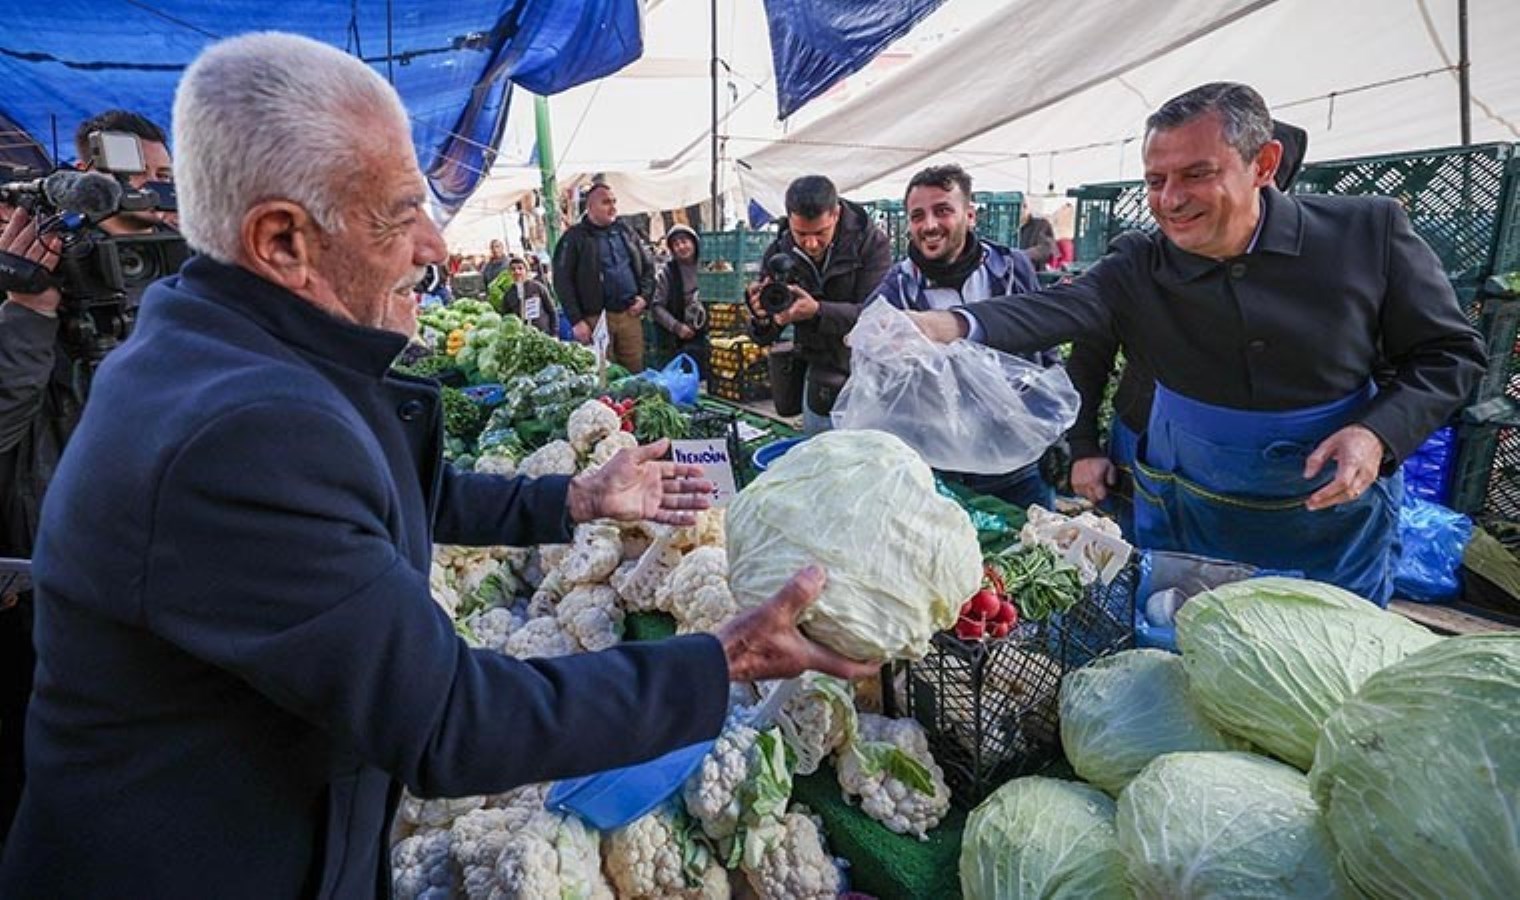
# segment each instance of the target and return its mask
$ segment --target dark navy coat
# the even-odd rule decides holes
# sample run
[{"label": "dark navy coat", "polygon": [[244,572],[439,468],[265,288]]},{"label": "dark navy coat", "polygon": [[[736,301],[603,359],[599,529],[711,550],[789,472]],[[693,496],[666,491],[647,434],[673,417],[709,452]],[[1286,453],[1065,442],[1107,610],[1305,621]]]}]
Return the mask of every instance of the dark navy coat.
[{"label": "dark navy coat", "polygon": [[27,735],[28,784],[0,871],[0,897],[375,897],[389,894],[386,836],[401,784],[424,796],[475,795],[636,762],[717,734],[727,705],[727,673],[720,643],[706,635],[559,659],[523,661],[465,647],[428,593],[430,543],[523,544],[568,540],[564,477],[524,480],[455,473],[440,462],[441,426],[437,386],[387,374],[402,338],[337,320],[246,271],[201,258],[148,292],[135,336],[106,361],[45,503],[36,557],[38,670]]}]

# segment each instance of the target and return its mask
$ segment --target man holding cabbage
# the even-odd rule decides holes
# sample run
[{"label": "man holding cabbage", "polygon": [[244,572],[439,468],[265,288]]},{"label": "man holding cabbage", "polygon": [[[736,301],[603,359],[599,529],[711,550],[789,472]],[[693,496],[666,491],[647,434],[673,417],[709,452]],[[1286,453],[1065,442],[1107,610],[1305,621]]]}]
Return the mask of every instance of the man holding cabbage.
[{"label": "man holding cabbage", "polygon": [[[1161,233],[1121,235],[1086,276],[1037,294],[995,299],[948,311],[916,314],[923,333],[942,343],[968,337],[1007,352],[1025,352],[1081,337],[1119,338],[1157,377],[1156,397],[1136,463],[1136,535],[1142,547],[1189,552],[1304,573],[1385,605],[1391,595],[1402,484],[1398,464],[1461,405],[1485,367],[1482,342],[1464,317],[1436,255],[1413,231],[1403,208],[1390,198],[1284,195],[1271,185],[1283,147],[1273,139],[1270,114],[1260,95],[1246,85],[1213,82],[1173,98],[1148,118],[1143,152],[1149,204]],[[1373,380],[1386,365],[1392,376]]]}]

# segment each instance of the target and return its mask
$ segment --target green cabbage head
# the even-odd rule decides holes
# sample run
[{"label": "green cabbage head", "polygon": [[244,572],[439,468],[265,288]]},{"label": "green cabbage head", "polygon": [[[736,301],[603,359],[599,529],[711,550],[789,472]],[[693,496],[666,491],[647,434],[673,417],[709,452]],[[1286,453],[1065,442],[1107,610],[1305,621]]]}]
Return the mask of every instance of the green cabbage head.
[{"label": "green cabbage head", "polygon": [[1062,744],[1067,759],[1080,777],[1115,796],[1153,759],[1162,754],[1185,751],[1249,750],[1249,743],[1219,730],[1188,695],[1181,657],[1160,650],[1138,649],[1111,655],[1066,675],[1060,690],[1060,723]]},{"label": "green cabbage head", "polygon": [[1133,896],[1125,884],[1124,863],[1118,847],[1114,822],[1115,804],[1110,798],[1089,786],[1050,778],[1028,777],[1011,781],[989,796],[968,816],[958,865],[965,900],[1008,900],[1012,898],[1043,898],[1047,900],[1127,900]]},{"label": "green cabbage head", "polygon": [[1401,617],[1332,585],[1299,579],[1272,577],[1227,584],[1191,598],[1177,613],[1177,637],[1191,694],[1206,714],[1223,729],[1244,739],[1305,772],[1313,762],[1314,750],[1323,721],[1373,673],[1441,639]]},{"label": "green cabbage head", "polygon": [[1355,897],[1337,866],[1334,845],[1310,793],[1306,776],[1290,767],[1265,757],[1239,752],[1191,753],[1164,754],[1148,765],[1118,797],[1116,818],[1119,846],[1126,859],[1129,882],[1142,900],[1201,900],[1205,898],[1308,900]]},{"label": "green cabbage head", "polygon": [[1446,639],[1375,674],[1326,721],[1309,777],[1311,789],[1340,850],[1342,863],[1353,882],[1373,898],[1461,897],[1476,900],[1520,897],[1520,634],[1481,634]]},{"label": "green cabbage head", "polygon": [[850,430],[822,433],[792,448],[730,503],[726,519],[730,587],[741,609],[763,604],[802,567],[817,562],[829,576],[821,596],[799,619],[808,636],[851,658],[868,661],[922,658],[934,633],[953,625],[960,607],[981,585],[982,559],[976,533],[965,510],[937,493],[931,471],[903,441],[882,431]]}]

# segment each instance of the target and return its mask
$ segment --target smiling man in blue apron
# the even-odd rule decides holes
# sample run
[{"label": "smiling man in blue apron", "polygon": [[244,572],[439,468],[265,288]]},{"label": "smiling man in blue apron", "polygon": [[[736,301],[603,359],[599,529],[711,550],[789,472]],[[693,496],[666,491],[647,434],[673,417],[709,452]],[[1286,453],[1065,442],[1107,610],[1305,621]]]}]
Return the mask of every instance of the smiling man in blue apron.
[{"label": "smiling man in blue apron", "polygon": [[921,330],[938,341],[969,337],[1007,352],[1022,352],[1085,336],[1120,340],[1157,375],[1156,396],[1136,464],[1136,534],[1141,547],[1183,551],[1305,573],[1385,605],[1391,595],[1402,484],[1397,464],[1455,412],[1479,379],[1485,364],[1482,343],[1463,315],[1437,257],[1412,230],[1402,206],[1388,198],[1285,195],[1271,185],[1281,152],[1263,98],[1246,85],[1214,82],[1174,98],[1147,119],[1143,151],[1149,204],[1161,233],[1121,235],[1085,276],[1037,294],[995,299],[948,312],[917,314]]}]

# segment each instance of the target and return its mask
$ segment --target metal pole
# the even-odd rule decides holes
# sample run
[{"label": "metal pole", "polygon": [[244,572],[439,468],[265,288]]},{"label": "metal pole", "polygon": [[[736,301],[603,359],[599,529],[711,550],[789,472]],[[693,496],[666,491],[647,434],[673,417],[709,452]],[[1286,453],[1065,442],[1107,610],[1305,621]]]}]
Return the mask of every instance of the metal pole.
[{"label": "metal pole", "polygon": [[556,247],[560,232],[560,226],[556,172],[553,153],[549,106],[545,97],[534,95],[536,138],[541,177],[541,190],[545,211],[547,250],[552,257]]},{"label": "metal pole", "polygon": [[717,231],[722,229],[721,197],[719,191],[719,145],[718,130],[719,120],[718,97],[718,7],[717,0],[710,2],[711,34],[710,82],[711,108],[710,163],[710,188],[713,222],[708,225],[709,230]]},{"label": "metal pole", "polygon": [[1470,66],[1469,49],[1468,0],[1458,0],[1460,57],[1458,67],[1461,142],[1464,146],[1471,143],[1470,90],[1469,75]]}]

